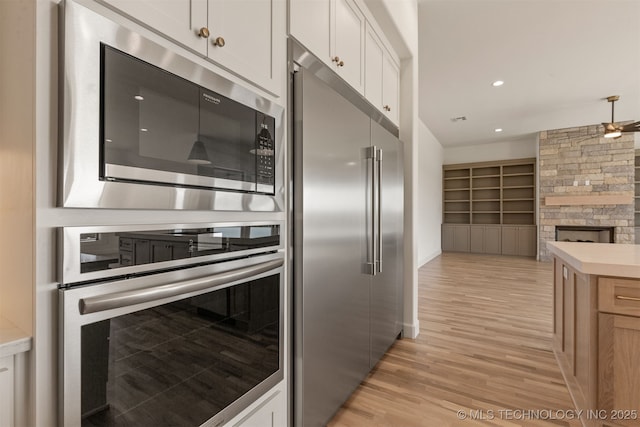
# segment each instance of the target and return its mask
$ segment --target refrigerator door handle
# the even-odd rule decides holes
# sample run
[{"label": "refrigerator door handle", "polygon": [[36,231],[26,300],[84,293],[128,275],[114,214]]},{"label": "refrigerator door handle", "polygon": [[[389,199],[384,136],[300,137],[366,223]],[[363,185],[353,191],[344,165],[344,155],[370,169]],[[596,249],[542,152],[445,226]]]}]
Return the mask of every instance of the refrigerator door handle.
[{"label": "refrigerator door handle", "polygon": [[377,249],[376,269],[378,273],[382,273],[382,254],[383,250],[382,239],[382,169],[382,162],[383,162],[381,149],[376,149],[377,182],[375,187],[377,194],[376,219],[377,237],[376,241]]},{"label": "refrigerator door handle", "polygon": [[379,171],[377,158],[379,150],[374,146],[369,146],[366,151],[366,158],[371,161],[367,165],[370,172],[367,177],[369,193],[368,195],[370,205],[368,210],[367,239],[367,273],[373,276],[377,275],[378,265],[378,230],[379,230],[377,222],[378,216],[377,212],[379,203],[378,196],[379,194],[377,189],[378,175]]}]

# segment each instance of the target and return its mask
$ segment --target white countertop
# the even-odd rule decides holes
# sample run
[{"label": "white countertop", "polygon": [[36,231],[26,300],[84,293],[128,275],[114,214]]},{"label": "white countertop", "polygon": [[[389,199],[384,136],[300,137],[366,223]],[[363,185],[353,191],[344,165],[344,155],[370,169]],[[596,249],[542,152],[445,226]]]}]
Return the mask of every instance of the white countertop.
[{"label": "white countertop", "polygon": [[552,253],[565,261],[572,267],[578,271],[588,274],[619,277],[640,278],[640,245],[601,243],[565,242],[547,242],[547,246]]},{"label": "white countertop", "polygon": [[4,318],[0,317],[0,358],[28,351],[31,349],[31,344],[32,338],[26,334],[12,323]]}]

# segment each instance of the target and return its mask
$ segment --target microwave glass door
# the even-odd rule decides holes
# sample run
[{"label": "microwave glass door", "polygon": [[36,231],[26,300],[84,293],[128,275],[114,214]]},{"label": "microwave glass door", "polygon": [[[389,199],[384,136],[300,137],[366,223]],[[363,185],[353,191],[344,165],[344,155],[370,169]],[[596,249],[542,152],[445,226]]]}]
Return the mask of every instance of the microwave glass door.
[{"label": "microwave glass door", "polygon": [[280,273],[169,303],[82,325],[80,337],[82,426],[136,426],[147,425],[198,426],[228,407],[280,369]]},{"label": "microwave glass door", "polygon": [[274,194],[275,182],[273,174],[275,119],[246,106],[108,46],[102,44],[101,131],[102,158],[100,175],[102,180],[156,183],[155,184],[268,193]]}]

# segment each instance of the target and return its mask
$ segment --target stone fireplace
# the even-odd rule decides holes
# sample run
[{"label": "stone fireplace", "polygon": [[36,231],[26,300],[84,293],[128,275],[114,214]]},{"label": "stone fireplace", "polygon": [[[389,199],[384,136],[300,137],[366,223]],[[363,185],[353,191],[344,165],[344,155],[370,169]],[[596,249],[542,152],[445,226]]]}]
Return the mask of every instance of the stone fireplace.
[{"label": "stone fireplace", "polygon": [[[541,260],[550,260],[550,255],[546,247],[546,241],[556,241],[556,227],[573,227],[587,229],[595,227],[600,228],[612,228],[612,242],[634,244],[634,141],[633,134],[626,134],[616,139],[604,139],[601,126],[594,125],[574,128],[544,131],[539,134],[539,215],[538,219],[539,231],[539,255]],[[595,234],[582,232],[583,236],[580,240],[594,240]]]}]

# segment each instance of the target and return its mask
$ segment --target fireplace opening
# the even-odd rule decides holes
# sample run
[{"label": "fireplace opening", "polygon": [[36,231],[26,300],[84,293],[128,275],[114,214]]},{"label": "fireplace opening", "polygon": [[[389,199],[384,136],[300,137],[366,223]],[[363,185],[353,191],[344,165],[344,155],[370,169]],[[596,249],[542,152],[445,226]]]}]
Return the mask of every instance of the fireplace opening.
[{"label": "fireplace opening", "polygon": [[555,241],[580,242],[610,243],[614,243],[614,227],[582,226],[555,226]]}]

